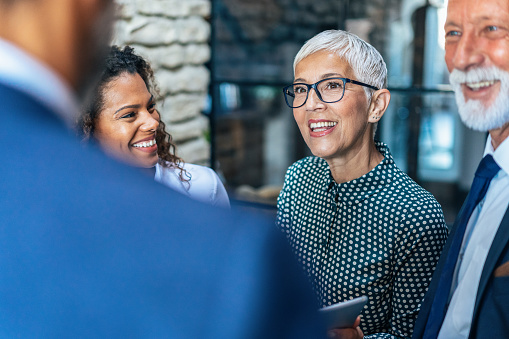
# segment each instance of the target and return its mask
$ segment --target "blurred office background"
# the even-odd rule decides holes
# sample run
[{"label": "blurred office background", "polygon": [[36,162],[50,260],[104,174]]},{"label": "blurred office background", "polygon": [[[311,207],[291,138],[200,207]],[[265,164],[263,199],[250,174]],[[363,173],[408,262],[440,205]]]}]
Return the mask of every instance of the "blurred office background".
[{"label": "blurred office background", "polygon": [[424,187],[434,194],[443,207],[447,222],[452,223],[469,188],[476,165],[482,155],[486,134],[470,131],[463,126],[458,116],[453,94],[448,85],[448,75],[444,60],[444,24],[446,0],[185,0],[121,0],[116,42],[133,44],[155,64],[162,94],[166,97],[163,116],[176,138],[181,156],[187,161],[210,165],[221,175],[231,197],[273,210],[287,167],[297,160],[310,154],[293,119],[292,112],[285,104],[281,88],[293,81],[293,58],[304,42],[317,33],[327,29],[345,29],[360,36],[378,49],[387,63],[392,101],[379,126],[376,137],[388,144],[398,166]]}]

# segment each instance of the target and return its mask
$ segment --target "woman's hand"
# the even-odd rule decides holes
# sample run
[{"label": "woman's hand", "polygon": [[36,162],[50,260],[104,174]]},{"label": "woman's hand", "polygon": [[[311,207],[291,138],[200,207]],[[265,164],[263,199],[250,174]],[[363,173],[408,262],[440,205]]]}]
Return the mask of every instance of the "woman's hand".
[{"label": "woman's hand", "polygon": [[364,338],[363,332],[362,331],[359,326],[360,322],[360,317],[357,317],[357,318],[352,328],[341,328],[330,330],[327,333],[327,334],[329,338],[341,339],[360,339]]}]

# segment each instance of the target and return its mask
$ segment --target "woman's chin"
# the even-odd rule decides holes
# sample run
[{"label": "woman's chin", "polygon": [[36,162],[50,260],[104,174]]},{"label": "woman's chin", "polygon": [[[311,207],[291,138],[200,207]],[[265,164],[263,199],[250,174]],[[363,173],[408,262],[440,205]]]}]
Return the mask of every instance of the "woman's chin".
[{"label": "woman's chin", "polygon": [[145,158],[135,157],[134,157],[119,159],[123,162],[133,167],[142,168],[150,168],[154,167],[157,163],[159,159],[157,155],[154,156],[149,158],[143,157]]},{"label": "woman's chin", "polygon": [[330,148],[328,149],[311,149],[312,154],[317,157],[321,158],[325,160],[329,159],[334,157],[334,153],[332,152]]},{"label": "woman's chin", "polygon": [[139,162],[137,166],[138,167],[146,168],[150,168],[154,167],[157,163],[158,162],[158,158],[156,157],[154,160]]}]

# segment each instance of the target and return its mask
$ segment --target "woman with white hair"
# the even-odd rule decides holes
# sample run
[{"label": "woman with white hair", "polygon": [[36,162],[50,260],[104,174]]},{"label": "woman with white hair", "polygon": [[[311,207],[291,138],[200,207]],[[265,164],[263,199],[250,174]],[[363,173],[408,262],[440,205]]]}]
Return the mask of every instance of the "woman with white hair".
[{"label": "woman with white hair", "polygon": [[284,186],[278,199],[278,224],[286,234],[312,282],[322,307],[361,296],[368,296],[368,302],[362,313],[360,328],[332,331],[339,335],[350,330],[356,337],[410,337],[419,308],[446,239],[447,231],[441,207],[432,195],[419,186],[396,166],[386,144],[374,140],[375,127],[389,105],[390,93],[387,89],[387,71],[385,63],[376,49],[353,34],[338,30],[321,32],[305,43],[296,56],[294,63],[294,83],[284,88],[284,96],[293,113],[303,138],[314,155],[297,161],[287,171]]}]

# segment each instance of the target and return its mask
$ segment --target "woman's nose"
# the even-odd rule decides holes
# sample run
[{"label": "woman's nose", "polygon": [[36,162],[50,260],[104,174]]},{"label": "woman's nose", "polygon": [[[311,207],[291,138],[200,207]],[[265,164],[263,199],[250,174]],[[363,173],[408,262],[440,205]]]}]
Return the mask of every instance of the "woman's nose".
[{"label": "woman's nose", "polygon": [[308,93],[308,96],[305,104],[306,110],[314,110],[322,106],[323,106],[323,102],[320,99],[316,90],[317,89],[311,88]]},{"label": "woman's nose", "polygon": [[143,113],[143,120],[142,124],[140,128],[144,131],[156,131],[159,125],[159,114],[157,113],[151,113],[147,111]]}]

